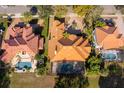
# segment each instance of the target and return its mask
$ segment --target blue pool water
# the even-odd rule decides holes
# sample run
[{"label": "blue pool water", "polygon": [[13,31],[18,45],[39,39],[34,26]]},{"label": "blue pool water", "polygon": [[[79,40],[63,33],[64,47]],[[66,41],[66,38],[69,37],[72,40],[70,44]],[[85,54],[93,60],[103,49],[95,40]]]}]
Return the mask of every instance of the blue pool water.
[{"label": "blue pool water", "polygon": [[116,59],[116,54],[110,53],[106,54],[105,55],[104,53],[103,58],[112,60],[115,59]]},{"label": "blue pool water", "polygon": [[26,67],[29,68],[33,67],[32,66],[31,62],[18,62],[16,65],[16,67],[22,69]]}]

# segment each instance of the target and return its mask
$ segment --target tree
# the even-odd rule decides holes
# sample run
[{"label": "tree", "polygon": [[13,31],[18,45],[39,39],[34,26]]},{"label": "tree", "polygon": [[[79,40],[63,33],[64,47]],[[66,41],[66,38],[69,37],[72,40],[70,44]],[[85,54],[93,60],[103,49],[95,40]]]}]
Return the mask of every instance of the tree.
[{"label": "tree", "polygon": [[2,61],[0,61],[0,88],[8,88],[10,83],[9,72],[9,67],[7,67],[7,65]]},{"label": "tree", "polygon": [[88,68],[88,72],[90,72],[94,74],[98,74],[100,71],[100,65],[102,61],[102,59],[100,57],[96,56],[92,56],[88,58],[90,59],[87,60]]},{"label": "tree", "polygon": [[106,23],[99,20],[98,19],[95,23],[95,27],[102,27],[106,25]]},{"label": "tree", "polygon": [[38,75],[42,75],[46,73],[48,69],[48,61],[38,61],[37,66],[37,68],[36,72]]},{"label": "tree", "polygon": [[53,14],[53,7],[50,5],[40,5],[36,6],[38,10],[38,15],[39,13],[40,18],[48,17]]},{"label": "tree", "polygon": [[38,75],[42,75],[47,71],[47,67],[48,63],[47,58],[42,54],[37,54],[35,57],[35,58],[38,62],[37,63],[37,67],[36,72]]},{"label": "tree", "polygon": [[30,12],[26,12],[22,15],[25,16],[21,19],[25,22],[28,23],[33,17],[31,13]]},{"label": "tree", "polygon": [[84,18],[85,27],[89,27],[88,28],[90,27],[93,31],[95,27],[95,23],[98,19],[99,17],[100,19],[100,16],[103,10],[100,6],[94,6],[94,7],[90,12],[86,13],[85,17]]},{"label": "tree", "polygon": [[100,76],[99,81],[99,87],[104,88],[123,88],[124,87],[124,83],[123,70],[124,70],[122,66],[123,65],[121,65],[117,63],[113,63],[112,61],[112,63],[106,66],[108,70],[108,74],[104,76]]},{"label": "tree", "polygon": [[66,16],[66,14],[68,10],[67,11],[67,6],[63,5],[64,6],[60,5],[56,5],[58,6],[54,6],[54,15],[59,18],[62,18],[65,14]]},{"label": "tree", "polygon": [[92,43],[93,39],[93,34],[92,34],[96,26],[96,22],[98,19],[99,17],[100,19],[100,14],[102,13],[103,9],[99,6],[93,6],[95,7],[91,10],[89,11],[91,12],[86,13],[84,17],[84,31],[88,36],[89,37],[91,38],[89,39]]},{"label": "tree", "polygon": [[95,7],[96,6],[90,5],[74,5],[73,7],[73,11],[79,15],[80,17],[81,15],[81,17],[86,15],[86,14],[91,12]]},{"label": "tree", "polygon": [[69,37],[69,33],[68,32],[64,32],[63,35],[64,38],[68,38]]},{"label": "tree", "polygon": [[88,79],[88,78],[83,77],[85,76],[79,75],[62,75],[57,78],[56,79],[55,87],[58,88],[79,88],[88,87],[89,84]]},{"label": "tree", "polygon": [[39,61],[43,60],[44,59],[44,55],[36,54],[35,57],[36,60]]},{"label": "tree", "polygon": [[37,7],[33,6],[32,6],[30,10],[30,11],[32,15],[36,15],[38,11],[37,12]]}]

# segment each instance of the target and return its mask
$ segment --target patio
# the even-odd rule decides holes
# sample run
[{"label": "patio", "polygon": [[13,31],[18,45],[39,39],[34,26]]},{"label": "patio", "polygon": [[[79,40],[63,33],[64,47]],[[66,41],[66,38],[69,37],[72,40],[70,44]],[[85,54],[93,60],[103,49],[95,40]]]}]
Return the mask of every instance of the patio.
[{"label": "patio", "polygon": [[[37,61],[33,59],[33,57],[27,53],[24,53],[24,54],[21,52],[20,52],[16,54],[13,58],[11,62],[12,63],[12,67],[16,68],[15,69],[15,72],[26,72],[26,67],[28,70],[28,71],[33,72],[34,72],[35,68],[36,70],[36,65]],[[28,69],[28,68],[29,68],[30,69]]]}]

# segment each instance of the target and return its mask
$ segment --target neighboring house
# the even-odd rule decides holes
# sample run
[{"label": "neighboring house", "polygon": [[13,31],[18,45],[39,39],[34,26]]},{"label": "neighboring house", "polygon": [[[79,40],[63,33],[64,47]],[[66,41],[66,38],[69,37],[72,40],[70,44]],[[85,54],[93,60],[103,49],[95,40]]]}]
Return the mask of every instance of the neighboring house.
[{"label": "neighboring house", "polygon": [[120,55],[120,53],[123,51],[119,51],[124,47],[124,37],[119,28],[117,27],[119,26],[115,26],[111,27],[106,25],[107,26],[101,27],[96,27],[94,32],[94,36],[96,49],[99,49],[100,51],[103,55],[102,57],[108,61],[118,61],[116,60],[120,61],[121,60]]},{"label": "neighboring house", "polygon": [[104,49],[104,50],[109,49],[118,49],[124,46],[124,38],[120,32],[119,31],[118,27],[113,27],[106,26],[102,27],[96,27],[95,31],[94,35],[95,33],[95,37],[97,45],[96,47]]},{"label": "neighboring house", "polygon": [[[57,20],[51,19],[50,21],[51,23],[49,32],[49,36],[48,51],[48,56],[53,65],[52,68],[52,72],[55,73],[64,73],[64,71],[70,73],[72,73],[67,70],[71,69],[69,70],[76,69],[72,71],[76,71],[78,74],[78,70],[80,70],[83,68],[79,66],[80,63],[84,63],[86,59],[87,59],[91,51],[91,48],[88,42],[88,40],[83,38],[83,36],[78,36],[74,34],[68,34],[68,37],[67,38],[63,36],[63,33],[66,32],[65,29],[65,25],[64,21],[63,23]],[[67,28],[66,29],[67,31]]]},{"label": "neighboring house", "polygon": [[8,28],[6,32],[6,34],[4,40],[2,41],[2,45],[1,49],[5,50],[5,51],[1,57],[1,60],[7,63],[11,63],[13,67],[19,68],[16,70],[24,70],[22,69],[26,67],[25,66],[30,68],[34,68],[32,69],[34,70],[36,64],[33,63],[36,63],[34,59],[34,57],[38,52],[39,50],[43,50],[43,38],[40,38],[40,36],[36,35],[33,33],[33,29],[30,25],[28,26],[25,25],[21,20],[22,19],[14,19],[14,20],[10,26]]}]

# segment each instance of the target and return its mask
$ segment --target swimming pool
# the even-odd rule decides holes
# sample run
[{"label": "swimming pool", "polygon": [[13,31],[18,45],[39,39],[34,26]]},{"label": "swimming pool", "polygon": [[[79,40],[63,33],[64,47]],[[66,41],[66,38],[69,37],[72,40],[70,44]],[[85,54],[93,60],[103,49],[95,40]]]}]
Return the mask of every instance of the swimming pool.
[{"label": "swimming pool", "polygon": [[57,74],[79,74],[83,72],[84,70],[84,63],[80,62],[67,62],[65,63],[66,62],[60,63],[59,62],[57,69],[56,68]]},{"label": "swimming pool", "polygon": [[19,62],[16,64],[16,68],[22,69],[25,68],[32,68],[32,66],[31,62]]},{"label": "swimming pool", "polygon": [[112,60],[116,60],[117,58],[117,54],[113,53],[105,53],[101,56],[105,59]]}]

